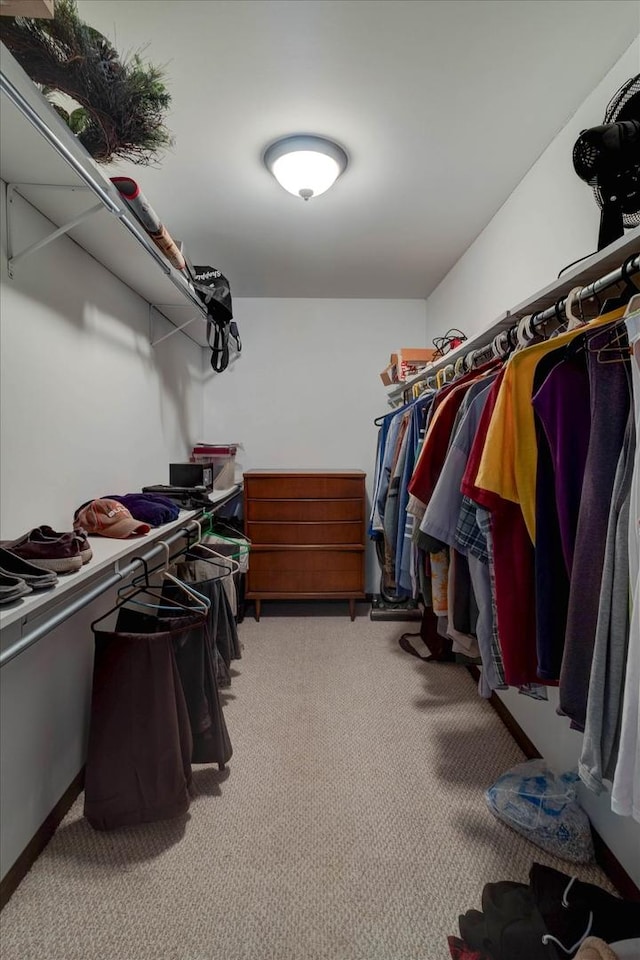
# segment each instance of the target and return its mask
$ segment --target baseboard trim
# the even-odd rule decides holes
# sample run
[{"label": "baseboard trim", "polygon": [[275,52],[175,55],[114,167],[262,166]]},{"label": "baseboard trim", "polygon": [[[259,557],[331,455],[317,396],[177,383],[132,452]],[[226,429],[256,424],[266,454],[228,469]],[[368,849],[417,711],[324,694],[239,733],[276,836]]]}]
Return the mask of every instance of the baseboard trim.
[{"label": "baseboard trim", "polygon": [[0,883],[0,910],[2,910],[53,836],[57,828],[84,788],[84,766],[56,804]]},{"label": "baseboard trim", "polygon": [[[640,890],[599,834],[592,826],[592,831],[596,861],[614,885],[622,897],[628,900],[640,902]],[[536,759],[542,756],[525,732],[496,693],[492,693],[489,702],[515,741],[528,759]],[[479,668],[475,665],[469,665],[467,668],[474,679],[478,680],[480,675]]]}]

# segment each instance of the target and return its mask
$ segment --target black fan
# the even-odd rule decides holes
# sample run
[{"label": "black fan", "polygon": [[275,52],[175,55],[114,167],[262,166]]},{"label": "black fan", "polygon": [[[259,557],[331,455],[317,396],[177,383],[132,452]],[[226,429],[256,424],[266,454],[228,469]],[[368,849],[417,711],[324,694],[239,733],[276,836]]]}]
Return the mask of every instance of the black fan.
[{"label": "black fan", "polygon": [[626,82],[613,97],[606,110],[603,125],[582,131],[573,149],[573,165],[578,176],[592,187],[598,204],[602,211],[598,243],[599,250],[624,235],[624,228],[640,225],[640,73]]}]

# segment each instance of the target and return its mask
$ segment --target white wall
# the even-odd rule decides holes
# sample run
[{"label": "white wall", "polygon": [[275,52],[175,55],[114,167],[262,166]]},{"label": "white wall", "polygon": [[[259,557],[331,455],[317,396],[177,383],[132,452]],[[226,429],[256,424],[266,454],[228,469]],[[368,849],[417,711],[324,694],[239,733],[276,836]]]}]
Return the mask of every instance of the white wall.
[{"label": "white wall", "polygon": [[[573,144],[582,129],[601,123],[608,101],[622,83],[640,70],[640,42],[638,38],[543,154],[483,232],[427,300],[428,339],[454,325],[471,335],[510,307],[553,280],[564,265],[596,249],[600,214],[589,188],[573,172],[571,157]],[[508,708],[543,755],[559,770],[576,766],[583,736],[569,729],[568,721],[556,715],[557,691],[549,689],[549,703],[534,702],[512,690],[500,695]],[[580,799],[600,834],[636,882],[640,886],[640,824],[612,814],[608,794],[598,797],[581,787]]]},{"label": "white wall", "polygon": [[[424,346],[425,317],[423,300],[383,301],[378,300],[238,299],[233,303],[245,350],[233,368],[222,375],[209,377],[204,394],[204,440],[241,441],[245,449],[238,454],[244,468],[352,468],[366,471],[369,495],[374,468],[377,430],[372,420],[389,411],[379,373],[387,365],[390,353],[399,347]],[[379,574],[373,550],[369,545],[367,591],[378,591]]]},{"label": "white wall", "polygon": [[[599,225],[599,211],[591,190],[574,172],[572,161],[573,146],[582,129],[602,123],[606,105],[623,82],[640,71],[640,38],[636,38],[627,51],[583,104],[538,160],[488,225],[429,297],[427,301],[427,340],[455,325],[471,336],[490,323],[502,313],[552,281],[565,265],[596,250]],[[509,149],[508,118],[505,118],[505,143],[495,149]]]},{"label": "white wall", "polygon": [[[179,333],[153,350],[149,345],[147,304],[65,237],[20,264],[14,281],[6,275],[4,188],[3,184],[0,327],[0,410],[2,417],[0,456],[0,510],[2,538],[11,539],[44,522],[58,529],[71,530],[74,509],[86,500],[106,494],[133,491],[148,483],[168,482],[168,462],[184,458],[190,446],[202,433],[202,350]],[[1,737],[0,807],[2,814],[0,861],[3,876],[77,774],[84,761],[93,654],[89,624],[112,600],[107,594],[4,667],[0,673]],[[52,227],[24,201],[18,200],[15,246],[17,250],[50,231]],[[17,638],[10,627],[3,638],[4,647]]]},{"label": "white wall", "polygon": [[[1,537],[11,539],[37,524],[48,523],[58,529],[70,529],[75,508],[86,500],[106,494],[138,490],[144,484],[168,481],[168,463],[175,458],[183,459],[202,429],[201,350],[180,333],[152,349],[149,344],[148,305],[67,238],[63,237],[18,265],[14,281],[7,278],[3,215],[2,247],[0,404],[2,411],[2,434],[0,451]],[[14,249],[19,250],[52,229],[46,220],[18,197]]]}]

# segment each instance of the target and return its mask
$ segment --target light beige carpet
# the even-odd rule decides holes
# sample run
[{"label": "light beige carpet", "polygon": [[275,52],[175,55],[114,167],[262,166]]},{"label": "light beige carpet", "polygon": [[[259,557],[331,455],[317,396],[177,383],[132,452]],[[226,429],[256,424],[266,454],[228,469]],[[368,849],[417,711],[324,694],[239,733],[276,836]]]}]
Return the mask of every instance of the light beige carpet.
[{"label": "light beige carpet", "polygon": [[[483,884],[502,879],[525,881],[533,858],[572,871],[494,820],[484,806],[483,790],[522,755],[490,707],[478,697],[472,679],[462,667],[424,664],[399,650],[396,639],[404,626],[338,617],[270,617],[268,606],[260,625],[249,619],[239,628],[245,650],[229,695],[226,715],[235,751],[226,777],[213,768],[196,768],[197,795],[185,819],[107,834],[96,833],[84,822],[79,801],[3,912],[0,921],[1,960],[395,960],[439,960],[448,956],[446,936],[457,932],[457,914],[479,904]],[[596,868],[579,870],[581,877],[606,884],[603,875]]]}]

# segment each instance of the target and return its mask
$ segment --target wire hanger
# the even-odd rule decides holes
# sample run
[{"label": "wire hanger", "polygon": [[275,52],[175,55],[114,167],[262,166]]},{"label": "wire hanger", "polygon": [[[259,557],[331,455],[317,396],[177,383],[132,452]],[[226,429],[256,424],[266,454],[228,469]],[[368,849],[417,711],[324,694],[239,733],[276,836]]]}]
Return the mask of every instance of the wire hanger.
[{"label": "wire hanger", "polygon": [[187,612],[194,613],[194,608],[181,603],[176,599],[165,596],[159,598],[153,592],[156,588],[149,581],[149,568],[146,560],[142,557],[133,557],[131,561],[138,561],[144,568],[144,573],[137,578],[138,584],[134,586],[134,581],[119,588],[117,592],[117,599],[115,605],[92,622],[90,626],[93,631],[97,624],[125,606],[133,605],[156,612],[164,612],[176,615]]},{"label": "wire hanger", "polygon": [[622,275],[621,280],[624,284],[622,291],[616,296],[606,300],[602,309],[603,314],[627,305],[628,301],[638,293],[638,287],[631,277],[631,268],[638,254],[636,253],[628,257],[622,266]]},{"label": "wire hanger", "polygon": [[[221,567],[226,568],[223,576],[235,573],[239,571],[241,566],[233,557],[222,554],[214,550],[204,542],[202,541],[197,544],[198,552],[192,554],[192,559],[198,559],[213,563]],[[211,556],[202,557],[201,555],[202,551]],[[188,559],[191,551],[186,554]]]},{"label": "wire hanger", "polygon": [[[208,613],[210,606],[210,600],[190,586],[189,586],[169,572],[170,554],[169,545],[164,541],[158,541],[158,546],[161,546],[166,552],[165,566],[161,573],[163,579],[168,580],[181,590],[194,601],[196,605],[203,613]],[[203,547],[199,542],[198,547]]]},{"label": "wire hanger", "polygon": [[[118,588],[117,595],[119,605],[130,604],[156,611],[175,612],[177,608],[185,610],[189,608],[168,597],[158,598],[153,591],[157,589],[150,581],[149,575],[150,573],[147,561],[141,557],[134,557],[133,559],[139,561],[144,568],[143,573],[133,578],[131,582]],[[146,596],[148,601],[152,600],[155,602],[146,602],[141,597]]]},{"label": "wire hanger", "polygon": [[629,343],[626,326],[623,318],[613,325],[609,331],[609,338],[606,343],[599,347],[595,348],[588,342],[587,347],[588,353],[595,354],[598,362],[603,364],[612,363],[623,363],[628,362],[629,358],[633,355],[633,348]]}]

